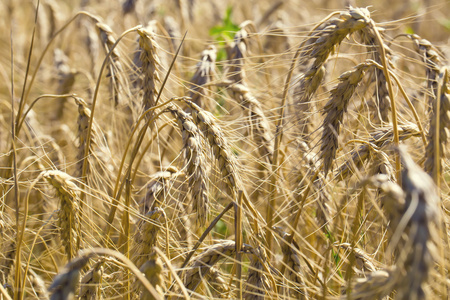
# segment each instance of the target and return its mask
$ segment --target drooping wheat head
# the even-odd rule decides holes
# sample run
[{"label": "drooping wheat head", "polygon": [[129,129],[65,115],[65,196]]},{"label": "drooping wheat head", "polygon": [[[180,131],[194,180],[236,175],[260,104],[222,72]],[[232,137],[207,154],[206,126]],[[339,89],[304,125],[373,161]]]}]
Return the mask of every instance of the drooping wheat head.
[{"label": "drooping wheat head", "polygon": [[79,204],[80,202],[79,189],[74,181],[75,179],[66,173],[58,170],[52,170],[44,172],[43,176],[48,182],[51,185],[55,188],[57,196],[60,200],[60,207],[58,217],[58,225],[60,229],[61,241],[63,242],[66,254],[69,261],[75,256],[80,247],[80,227]]}]

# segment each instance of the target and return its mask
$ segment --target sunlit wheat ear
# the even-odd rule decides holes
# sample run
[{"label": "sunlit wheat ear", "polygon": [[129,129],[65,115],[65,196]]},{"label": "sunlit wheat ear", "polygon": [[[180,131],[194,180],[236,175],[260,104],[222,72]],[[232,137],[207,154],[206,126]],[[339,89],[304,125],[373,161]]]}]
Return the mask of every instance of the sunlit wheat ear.
[{"label": "sunlit wheat ear", "polygon": [[159,57],[157,53],[157,46],[156,42],[154,38],[154,33],[151,26],[147,26],[146,28],[140,29],[138,30],[139,38],[140,56],[140,60],[142,64],[142,69],[141,71],[144,77],[142,84],[144,93],[142,103],[143,109],[146,110],[154,106],[158,95],[156,88],[156,84],[160,81],[157,68],[160,66],[160,61]]},{"label": "sunlit wheat ear", "polygon": [[46,171],[43,175],[46,180],[55,188],[57,196],[60,200],[60,207],[58,215],[58,225],[60,229],[61,240],[63,243],[68,260],[71,260],[75,255],[79,249],[80,229],[79,202],[80,204],[79,189],[74,182],[74,178],[64,172],[56,170]]},{"label": "sunlit wheat ear", "polygon": [[[355,300],[363,300],[382,299],[386,296],[392,291],[395,278],[395,268],[391,268],[393,269],[380,270],[369,273],[366,278],[359,278],[355,280],[352,284],[351,296],[350,299]],[[349,299],[349,295],[345,295],[340,298],[342,300]]]},{"label": "sunlit wheat ear", "polygon": [[[116,107],[122,103],[122,98],[123,88],[125,84],[123,77],[124,71],[121,61],[121,57],[119,52],[117,48],[114,48],[109,58],[107,66],[107,76],[110,80],[110,91],[113,102]],[[97,20],[96,26],[100,39],[102,45],[106,55],[109,53],[112,47],[116,41],[114,34],[112,30],[108,25],[104,23],[99,20]]]},{"label": "sunlit wheat ear", "polygon": [[34,295],[39,299],[45,300],[50,298],[49,297],[49,296],[47,288],[44,281],[41,276],[39,276],[36,272],[31,269],[28,269],[28,274],[27,278],[29,281]]},{"label": "sunlit wheat ear", "polygon": [[197,68],[195,73],[191,79],[191,84],[190,89],[189,96],[193,102],[199,106],[208,110],[211,105],[207,105],[209,101],[205,103],[204,98],[209,96],[208,88],[203,86],[212,82],[215,71],[215,62],[217,54],[216,46],[210,45],[201,53],[201,59],[197,64]]},{"label": "sunlit wheat ear", "polygon": [[[174,167],[169,167],[164,171],[160,171],[152,175],[150,182],[146,185],[146,194],[141,200],[139,204],[139,210],[141,215],[145,215],[156,207],[162,207],[166,197],[170,190],[176,178],[181,173]],[[175,195],[174,198],[178,198]]]},{"label": "sunlit wheat ear", "polygon": [[332,168],[332,165],[335,158],[338,147],[338,141],[341,123],[343,122],[344,113],[346,113],[351,98],[356,88],[362,79],[367,68],[372,65],[369,63],[362,63],[355,67],[354,70],[343,73],[339,78],[340,83],[332,89],[330,99],[324,108],[324,114],[326,115],[322,125],[323,129],[321,144],[321,149],[320,156],[324,164],[324,172],[325,176]]},{"label": "sunlit wheat ear", "polygon": [[232,84],[230,87],[234,97],[242,107],[246,108],[250,117],[250,129],[257,146],[259,153],[262,158],[270,163],[272,162],[273,150],[273,142],[269,123],[266,117],[261,104],[251,92],[248,87],[243,84]]},{"label": "sunlit wheat ear", "polygon": [[80,277],[80,270],[89,262],[89,257],[82,257],[80,258],[75,258],[68,263],[55,277],[52,283],[49,288],[51,295],[51,300],[76,300],[76,291],[79,283]]},{"label": "sunlit wheat ear", "polygon": [[427,82],[427,86],[429,93],[429,107],[433,109],[433,106],[436,101],[437,92],[438,78],[442,64],[439,54],[437,50],[432,43],[427,40],[422,38],[416,34],[407,35],[413,42],[414,48],[421,58],[425,64],[426,70]]},{"label": "sunlit wheat ear", "polygon": [[351,6],[349,10],[341,13],[338,18],[332,18],[319,25],[312,33],[305,42],[305,46],[300,58],[299,64],[303,65],[311,62],[311,65],[294,88],[294,102],[297,106],[299,133],[304,139],[308,134],[308,130],[310,107],[311,100],[318,88],[324,76],[325,72],[324,66],[329,56],[335,49],[349,34],[362,29],[367,26],[371,22],[369,10],[362,8],[352,8]]},{"label": "sunlit wheat ear", "polygon": [[303,273],[303,269],[301,265],[300,248],[296,241],[294,239],[291,244],[287,244],[287,240],[291,236],[280,227],[275,227],[274,230],[282,240],[279,241],[283,255],[283,261],[285,261],[287,265],[286,268],[285,275],[288,281],[286,288],[286,294],[294,298],[299,299],[307,298],[308,294],[305,283],[303,279],[304,275]]},{"label": "sunlit wheat ear", "polygon": [[183,141],[183,149],[185,161],[185,172],[189,180],[189,191],[191,195],[193,204],[192,207],[197,214],[197,221],[200,226],[204,226],[207,220],[209,209],[208,186],[207,188],[208,176],[208,166],[204,150],[204,140],[202,134],[190,115],[175,106],[171,106],[166,109],[171,112],[177,119],[179,127],[182,133]]},{"label": "sunlit wheat ear", "polygon": [[[162,295],[163,293],[163,274],[162,276],[163,269],[163,265],[160,258],[157,256],[156,252],[153,252],[148,255],[148,260],[141,266],[140,270],[146,277],[159,294]],[[144,288],[140,295],[140,299],[145,300],[151,300],[155,299],[150,292],[149,292]]]},{"label": "sunlit wheat ear", "polygon": [[[58,48],[54,50],[54,64],[56,72],[56,78],[58,82],[57,93],[61,95],[70,93],[75,82],[75,77],[78,72],[70,67],[68,64],[69,59],[62,50]],[[64,98],[65,99],[58,99],[56,106],[54,118],[58,119],[62,118],[64,110],[64,106],[68,99]]]},{"label": "sunlit wheat ear", "polygon": [[[194,258],[191,264],[189,265],[185,275],[184,284],[189,290],[195,291],[198,286],[203,279],[208,280],[209,272],[212,267],[220,260],[228,258],[233,259],[236,253],[236,249],[235,242],[230,240],[224,240],[218,242],[215,244],[207,247],[201,254]],[[250,246],[244,244],[242,250],[243,251],[248,251]]]},{"label": "sunlit wheat ear", "polygon": [[370,257],[368,253],[367,253],[363,250],[357,247],[351,247],[353,246],[349,243],[342,243],[338,245],[338,246],[346,250],[347,251],[352,251],[355,257],[355,264],[353,267],[356,273],[359,273],[359,275],[363,275],[376,271],[376,267],[373,263],[373,258]]},{"label": "sunlit wheat ear", "polygon": [[[376,82],[374,91],[373,96],[373,100],[369,104],[373,118],[372,118],[376,124],[380,124],[389,121],[390,111],[391,106],[387,83],[382,69],[378,68],[372,69],[373,75],[372,80]],[[377,63],[382,64],[381,54],[378,50],[377,39],[372,29],[373,28],[366,28],[360,32],[363,41],[367,46],[367,48],[370,52],[373,58]],[[384,45],[387,57],[388,59],[391,55],[392,51],[386,44]],[[383,31],[383,28],[378,28],[378,31]]]},{"label": "sunlit wheat ear", "polygon": [[[424,170],[433,176],[441,176],[440,175],[442,169],[442,158],[445,158],[445,154],[446,146],[450,137],[450,93],[448,80],[449,78],[447,72],[441,72],[438,77],[442,79],[439,84],[440,92],[440,98],[436,99],[432,102],[430,118],[430,124],[427,137],[427,144],[425,148],[425,157]],[[438,125],[439,133],[437,136],[436,131]],[[436,157],[437,149],[440,157]],[[436,90],[435,98],[439,97]],[[439,118],[439,123],[436,122]],[[437,163],[436,160],[440,160]]]},{"label": "sunlit wheat ear", "polygon": [[137,231],[134,236],[134,247],[132,251],[133,255],[132,259],[136,266],[141,267],[144,263],[150,259],[149,257],[152,252],[152,247],[156,245],[157,241],[157,236],[160,230],[164,223],[164,211],[160,208],[156,207],[153,211],[148,212],[145,216],[140,216],[141,218],[138,222],[136,229]]},{"label": "sunlit wheat ear", "polygon": [[209,274],[208,283],[211,288],[210,290],[214,297],[219,297],[223,295],[230,290],[228,288],[228,283],[223,276],[223,274],[216,268],[212,267],[211,269],[210,267]]},{"label": "sunlit wheat ear", "polygon": [[380,150],[374,154],[374,160],[373,164],[371,164],[369,172],[370,175],[383,174],[387,176],[388,176],[389,180],[394,181],[395,181],[395,169],[393,165],[392,165],[388,155],[383,151]]},{"label": "sunlit wheat ear", "polygon": [[101,289],[102,275],[103,277],[105,259],[100,257],[97,261],[89,270],[83,277],[81,280],[81,285],[79,294],[79,298],[83,300],[91,300],[102,299]]},{"label": "sunlit wheat ear", "polygon": [[[369,142],[363,144],[351,152],[350,158],[339,167],[337,174],[343,179],[345,179],[352,175],[355,171],[361,169],[364,163],[370,158],[371,152],[376,152],[378,148],[387,147],[393,143],[393,129],[390,125],[389,127],[383,127],[376,130],[371,134],[372,137],[367,141]],[[420,136],[420,131],[416,124],[409,123],[398,126],[399,140],[405,140],[414,137]]]},{"label": "sunlit wheat ear", "polygon": [[172,17],[168,15],[163,18],[164,27],[169,35],[174,49],[176,49],[179,47],[180,39],[182,36],[180,28],[180,24]]},{"label": "sunlit wheat ear", "polygon": [[[440,241],[437,226],[440,221],[440,200],[434,183],[431,177],[427,174],[418,166],[414,162],[402,146],[399,150],[403,165],[402,174],[402,183],[405,196],[405,203],[401,219],[392,238],[392,243],[399,239],[401,235],[407,237],[398,245],[399,254],[396,264],[399,272],[396,284],[397,294],[397,299],[409,299],[413,300],[422,299],[427,299],[426,284],[427,284],[430,271],[434,266],[434,260],[436,248],[436,243]],[[406,235],[402,235],[403,231]]]},{"label": "sunlit wheat ear", "polygon": [[227,182],[227,186],[233,196],[237,193],[238,185],[241,185],[240,178],[238,173],[237,160],[232,151],[227,139],[224,134],[222,128],[218,125],[214,116],[210,113],[204,110],[192,102],[186,100],[186,102],[192,110],[192,114],[194,122],[201,130],[208,141],[214,156],[217,160],[219,169]]},{"label": "sunlit wheat ear", "polygon": [[92,23],[85,19],[80,20],[81,24],[81,25],[84,29],[85,35],[84,42],[88,51],[88,55],[90,62],[90,71],[93,76],[95,74],[94,70],[97,63],[98,63],[97,60],[99,56],[99,39],[95,29],[92,24]]},{"label": "sunlit wheat ear", "polygon": [[261,247],[259,247],[251,250],[251,254],[249,255],[250,261],[249,269],[246,282],[244,288],[243,299],[250,300],[263,300],[267,298],[270,294],[271,288],[270,282],[265,273],[265,269],[262,263],[266,263],[267,258],[264,249]]},{"label": "sunlit wheat ear", "polygon": [[[96,138],[94,138],[98,136],[96,125],[97,124],[93,124],[90,137],[87,136],[88,132],[88,128],[91,116],[91,112],[86,103],[83,99],[76,97],[75,101],[78,106],[78,113],[79,113],[77,121],[78,127],[78,136],[79,142],[77,159],[78,159],[76,176],[78,177],[82,175],[82,166],[83,168],[85,146],[88,139],[91,138],[90,145],[90,149],[88,149],[88,155],[92,155],[92,147],[96,146]],[[86,173],[90,173],[89,166]]]},{"label": "sunlit wheat ear", "polygon": [[244,57],[246,53],[247,49],[247,44],[248,34],[246,30],[242,28],[236,33],[228,55],[228,59],[230,63],[226,71],[228,79],[235,83],[242,83],[245,78],[244,63]]}]

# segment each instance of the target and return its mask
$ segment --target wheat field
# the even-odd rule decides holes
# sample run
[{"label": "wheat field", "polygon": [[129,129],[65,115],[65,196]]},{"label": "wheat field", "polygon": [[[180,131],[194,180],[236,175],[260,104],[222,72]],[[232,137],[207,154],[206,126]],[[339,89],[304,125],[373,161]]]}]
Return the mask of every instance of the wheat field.
[{"label": "wheat field", "polygon": [[3,0],[0,4],[0,242],[0,299],[353,299],[450,299],[450,162],[449,158],[450,120],[450,1],[301,1],[97,0]]}]

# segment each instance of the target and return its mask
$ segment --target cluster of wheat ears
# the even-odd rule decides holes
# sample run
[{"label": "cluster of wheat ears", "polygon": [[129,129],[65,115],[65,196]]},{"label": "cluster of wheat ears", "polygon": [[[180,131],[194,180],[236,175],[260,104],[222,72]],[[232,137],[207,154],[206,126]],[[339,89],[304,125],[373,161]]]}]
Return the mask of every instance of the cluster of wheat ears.
[{"label": "cluster of wheat ears", "polygon": [[[450,169],[445,157],[450,127],[450,76],[444,49],[416,34],[405,32],[399,22],[378,24],[368,8],[347,7],[311,23],[287,27],[282,13],[302,9],[287,1],[260,1],[265,10],[259,18],[234,25],[216,1],[157,1],[154,7],[147,1],[112,1],[110,13],[101,14],[108,1],[73,3],[47,0],[35,1],[11,1],[0,4],[2,32],[0,42],[0,107],[0,197],[0,299],[206,299],[450,299],[450,251],[448,222]],[[224,17],[222,32],[207,37],[208,25],[192,28],[196,18],[203,18],[206,25],[214,16]]]}]

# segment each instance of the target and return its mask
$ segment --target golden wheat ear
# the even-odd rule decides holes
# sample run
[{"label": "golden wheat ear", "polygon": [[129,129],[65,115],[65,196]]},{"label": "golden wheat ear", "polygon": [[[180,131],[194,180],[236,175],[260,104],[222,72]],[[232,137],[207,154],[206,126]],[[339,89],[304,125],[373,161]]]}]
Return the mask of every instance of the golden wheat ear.
[{"label": "golden wheat ear", "polygon": [[90,259],[89,256],[87,256],[72,259],[54,278],[52,283],[49,288],[51,295],[50,300],[60,300],[75,299],[75,297],[80,278],[80,273],[82,268],[84,268]]}]

